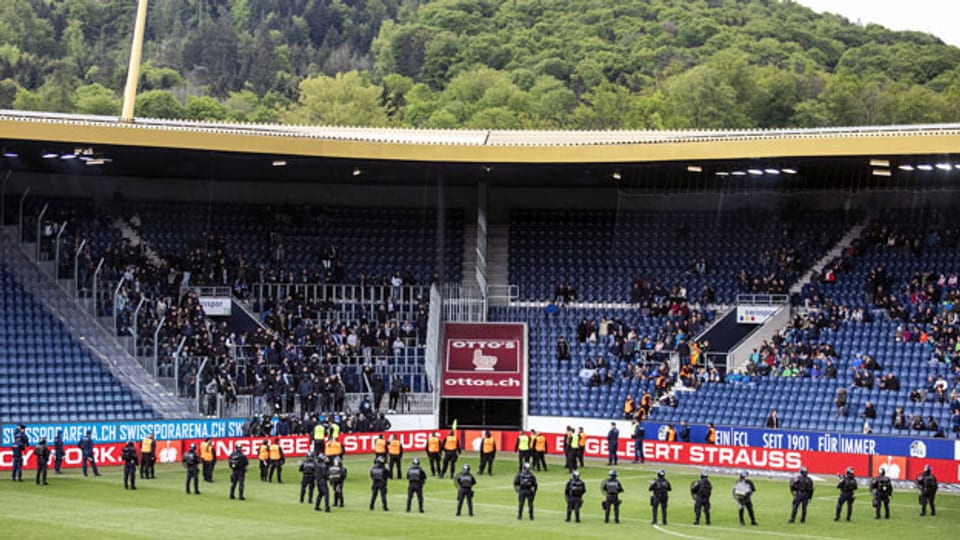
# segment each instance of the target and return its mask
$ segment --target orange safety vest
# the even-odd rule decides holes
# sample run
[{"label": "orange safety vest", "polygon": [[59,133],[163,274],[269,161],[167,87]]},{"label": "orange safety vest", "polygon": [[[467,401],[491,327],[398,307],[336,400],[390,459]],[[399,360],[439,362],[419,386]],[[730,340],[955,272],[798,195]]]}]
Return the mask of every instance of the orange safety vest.
[{"label": "orange safety vest", "polygon": [[378,438],[375,442],[375,454],[382,454],[386,453],[386,442],[383,438]]},{"label": "orange safety vest", "polygon": [[395,439],[389,442],[388,449],[389,454],[396,456],[402,454],[402,447],[401,443],[399,439]]},{"label": "orange safety vest", "polygon": [[545,452],[547,445],[546,437],[540,433],[535,439],[534,445],[535,451],[540,452]]},{"label": "orange safety vest", "polygon": [[483,439],[482,448],[482,453],[491,453],[496,450],[496,446],[495,439],[491,437]]},{"label": "orange safety vest", "polygon": [[432,436],[428,438],[427,453],[439,453],[440,449],[440,439],[437,437]]},{"label": "orange safety vest", "polygon": [[342,445],[337,440],[333,439],[326,443],[325,448],[325,454],[328,456],[338,456],[342,454]]},{"label": "orange safety vest", "polygon": [[715,428],[708,428],[708,432],[706,437],[706,441],[709,443],[715,443],[716,441],[716,433],[717,433]]},{"label": "orange safety vest", "polygon": [[671,427],[669,427],[667,432],[667,436],[666,440],[670,442],[672,442],[676,441],[676,430]]},{"label": "orange safety vest", "polygon": [[579,447],[581,448],[585,447],[586,439],[587,437],[585,433],[581,433],[578,435],[578,439]]},{"label": "orange safety vest", "polygon": [[266,461],[269,456],[269,447],[267,444],[263,444],[259,447],[258,454],[258,459],[261,461]]},{"label": "orange safety vest", "polygon": [[275,444],[269,446],[269,460],[277,461],[281,459],[281,449],[279,445]]},{"label": "orange safety vest", "polygon": [[203,442],[200,447],[201,453],[201,459],[205,462],[209,462],[214,460],[213,446],[213,442]]},{"label": "orange safety vest", "polygon": [[629,415],[633,413],[634,407],[634,401],[631,399],[627,399],[624,404],[623,411],[625,415]]},{"label": "orange safety vest", "polygon": [[153,453],[154,440],[151,438],[147,438],[142,440],[141,447],[141,453]]},{"label": "orange safety vest", "polygon": [[458,442],[456,436],[452,435],[448,435],[445,440],[444,445],[444,450],[451,451],[455,451],[458,446]]}]

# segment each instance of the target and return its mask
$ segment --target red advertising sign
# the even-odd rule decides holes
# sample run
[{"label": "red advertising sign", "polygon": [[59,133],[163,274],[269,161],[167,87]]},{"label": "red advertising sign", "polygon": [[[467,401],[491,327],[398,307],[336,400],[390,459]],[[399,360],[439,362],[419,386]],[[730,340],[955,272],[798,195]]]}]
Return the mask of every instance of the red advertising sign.
[{"label": "red advertising sign", "polygon": [[516,399],[523,398],[526,357],[526,325],[519,323],[445,323],[444,336],[444,355],[441,390],[442,397],[459,398],[505,398]]},{"label": "red advertising sign", "polygon": [[[97,467],[122,465],[121,453],[125,443],[111,443],[107,444],[94,444],[94,454]],[[77,468],[82,466],[82,452],[77,446],[66,446],[62,468]],[[13,455],[11,447],[1,447],[0,452],[0,470],[5,471],[11,470],[13,465]],[[35,447],[29,447],[23,451],[23,468],[36,469]],[[54,464],[53,447],[49,446],[50,456],[48,464],[51,468]]]}]

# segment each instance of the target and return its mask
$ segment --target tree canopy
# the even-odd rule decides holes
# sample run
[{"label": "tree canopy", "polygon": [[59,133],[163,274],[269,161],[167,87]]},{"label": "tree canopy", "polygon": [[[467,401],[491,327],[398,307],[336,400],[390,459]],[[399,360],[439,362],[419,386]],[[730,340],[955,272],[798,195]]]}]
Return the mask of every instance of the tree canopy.
[{"label": "tree canopy", "polygon": [[[200,120],[443,128],[539,129],[605,129],[768,128],[960,122],[960,50],[922,32],[895,32],[876,25],[861,26],[836,15],[820,14],[787,0],[151,0],[136,115]],[[107,115],[118,114],[136,6],[128,0],[23,0],[0,3],[0,107]]]}]

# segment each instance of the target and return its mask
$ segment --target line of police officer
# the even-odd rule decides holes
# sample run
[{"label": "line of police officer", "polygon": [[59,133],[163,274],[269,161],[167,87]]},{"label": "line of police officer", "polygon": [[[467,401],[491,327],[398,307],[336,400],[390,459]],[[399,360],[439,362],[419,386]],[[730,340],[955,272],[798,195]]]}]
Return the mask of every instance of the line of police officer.
[{"label": "line of police officer", "polygon": [[[326,513],[330,511],[330,485],[334,491],[334,506],[343,506],[343,484],[348,473],[342,462],[344,452],[335,431],[319,425],[314,437],[314,448],[300,464],[301,479],[300,502],[307,496],[312,504],[316,487],[315,511],[323,500]],[[462,450],[455,432],[451,430],[441,442],[439,432],[428,436],[427,454],[433,476],[444,477],[449,468],[457,490],[457,516],[461,515],[463,503],[467,503],[469,516],[473,515],[473,488],[477,483],[466,464],[454,479],[456,462]],[[526,503],[531,521],[538,485],[529,460],[545,470],[546,438],[532,430],[531,435],[521,432],[516,447],[520,466],[513,483],[518,495],[518,519],[522,519],[523,508]],[[403,446],[394,434],[385,442],[382,433],[375,443],[375,462],[369,473],[372,482],[370,506],[372,511],[379,494],[383,510],[387,511],[387,481],[395,476],[401,478]],[[122,450],[121,459],[124,465],[124,489],[135,490],[138,465],[141,479],[155,478],[156,442],[151,432],[142,442],[139,455],[130,440]],[[572,475],[563,489],[567,504],[566,522],[574,515],[578,523],[586,489],[577,469],[582,438],[568,427],[565,441],[571,447],[566,456],[566,464]],[[201,464],[205,482],[212,482],[216,459],[212,439],[206,438],[199,451],[193,443],[181,459],[186,471],[186,492],[199,494],[198,479]],[[804,466],[788,485],[793,498],[789,523],[794,523],[799,509],[801,523],[805,523],[808,505],[814,493],[813,482]],[[272,481],[274,471],[280,484],[285,457],[278,438],[271,442],[265,439],[258,450],[262,481]],[[660,514],[662,524],[667,525],[667,505],[672,487],[661,469],[649,487],[654,526]],[[876,519],[889,519],[889,503],[893,493],[892,483],[882,468],[870,484]],[[701,514],[710,525],[712,485],[705,472],[689,488],[694,501],[695,526],[700,524]],[[834,521],[839,521],[845,504],[847,521],[851,521],[853,504],[858,485],[853,468],[849,468],[840,477]],[[741,525],[745,525],[745,511],[753,525],[757,525],[752,502],[756,487],[743,471],[733,489]],[[624,490],[612,469],[600,488],[605,497],[602,505],[607,524],[612,509],[615,523],[619,523],[620,495]],[[249,460],[237,444],[228,459],[231,472],[231,500],[239,490],[239,500],[244,500],[244,482]],[[928,464],[917,481],[922,517],[929,506],[931,515],[936,515],[935,500],[939,485]],[[407,512],[416,496],[419,511],[423,512],[423,489],[427,476],[416,457],[406,475],[408,482]],[[12,452],[12,480],[22,482],[23,456],[29,442],[24,425],[20,425],[14,430]],[[51,453],[42,437],[33,452],[37,460],[36,484],[47,485],[47,467]],[[487,430],[481,442],[481,474],[486,470],[491,476],[497,443]],[[84,475],[89,462],[98,477],[90,430],[79,441]],[[59,475],[64,453],[62,432],[58,431],[55,440],[55,470]],[[441,469],[440,450],[444,452]]]}]

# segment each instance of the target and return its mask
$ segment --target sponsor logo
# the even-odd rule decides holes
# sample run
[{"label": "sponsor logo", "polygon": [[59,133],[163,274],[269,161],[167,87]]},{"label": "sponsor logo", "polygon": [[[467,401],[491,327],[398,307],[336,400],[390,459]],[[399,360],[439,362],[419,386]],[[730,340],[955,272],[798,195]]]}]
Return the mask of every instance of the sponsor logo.
[{"label": "sponsor logo", "polygon": [[909,449],[910,457],[919,458],[925,458],[927,455],[927,449],[926,445],[923,441],[919,440],[914,440],[910,445]]},{"label": "sponsor logo", "polygon": [[483,372],[516,373],[520,372],[520,345],[518,340],[455,339],[448,340],[447,367],[447,372]]}]

